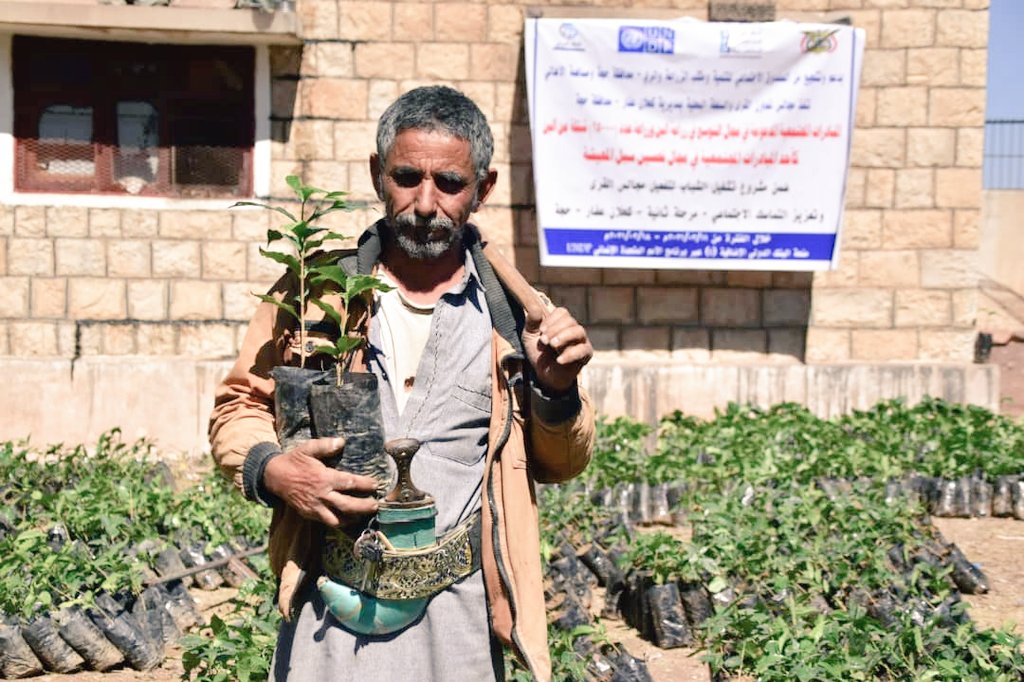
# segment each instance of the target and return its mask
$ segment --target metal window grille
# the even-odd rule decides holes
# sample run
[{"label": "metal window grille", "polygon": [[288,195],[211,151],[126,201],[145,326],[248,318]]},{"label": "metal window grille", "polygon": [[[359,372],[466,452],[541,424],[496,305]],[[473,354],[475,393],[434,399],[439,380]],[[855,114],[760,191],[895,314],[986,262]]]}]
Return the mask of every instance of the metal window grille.
[{"label": "metal window grille", "polygon": [[152,45],[135,43],[73,40],[16,36],[13,45],[15,132],[15,187],[20,191],[79,192],[184,197],[228,197],[252,194],[252,151],[255,133],[253,93],[254,48],[231,46]]},{"label": "metal window grille", "polygon": [[985,125],[983,167],[983,185],[985,189],[1024,189],[1024,120],[988,120]]}]

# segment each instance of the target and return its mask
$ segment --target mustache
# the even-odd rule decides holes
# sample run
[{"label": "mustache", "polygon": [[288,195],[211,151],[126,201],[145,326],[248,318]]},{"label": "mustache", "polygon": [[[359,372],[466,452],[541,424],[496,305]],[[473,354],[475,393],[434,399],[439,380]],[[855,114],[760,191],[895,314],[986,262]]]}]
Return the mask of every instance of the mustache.
[{"label": "mustache", "polygon": [[413,213],[403,213],[393,217],[394,228],[399,229],[442,230],[451,231],[455,229],[456,225],[452,220],[444,216],[437,216],[427,219],[421,219]]}]

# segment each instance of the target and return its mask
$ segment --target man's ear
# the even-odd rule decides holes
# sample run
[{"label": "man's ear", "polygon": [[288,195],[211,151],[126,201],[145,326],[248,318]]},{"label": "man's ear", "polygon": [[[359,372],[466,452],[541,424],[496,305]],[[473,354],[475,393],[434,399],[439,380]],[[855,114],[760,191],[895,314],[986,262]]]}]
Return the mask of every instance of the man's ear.
[{"label": "man's ear", "polygon": [[381,186],[382,180],[380,161],[379,157],[377,153],[371,153],[369,160],[371,178],[374,188],[379,199],[383,200],[383,187]]},{"label": "man's ear", "polygon": [[476,211],[486,200],[495,187],[497,178],[497,171],[491,168],[488,172],[485,178],[479,182],[476,194],[476,198],[472,211]]}]

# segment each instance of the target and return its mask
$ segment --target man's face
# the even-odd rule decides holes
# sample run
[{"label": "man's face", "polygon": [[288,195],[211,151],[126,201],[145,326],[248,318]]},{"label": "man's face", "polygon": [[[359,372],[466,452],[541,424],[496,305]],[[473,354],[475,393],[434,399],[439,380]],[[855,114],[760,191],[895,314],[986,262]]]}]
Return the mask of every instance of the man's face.
[{"label": "man's face", "polygon": [[408,129],[399,133],[387,158],[382,162],[375,154],[371,159],[371,170],[376,188],[385,205],[387,221],[394,235],[396,245],[409,256],[418,260],[436,259],[460,243],[464,226],[472,213],[494,186],[494,172],[482,181],[476,180],[468,142],[439,131]]}]

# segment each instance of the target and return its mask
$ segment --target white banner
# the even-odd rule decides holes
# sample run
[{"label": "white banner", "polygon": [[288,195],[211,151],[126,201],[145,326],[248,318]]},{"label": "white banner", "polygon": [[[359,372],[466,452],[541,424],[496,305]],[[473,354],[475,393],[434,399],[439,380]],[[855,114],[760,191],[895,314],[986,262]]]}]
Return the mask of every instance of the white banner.
[{"label": "white banner", "polygon": [[694,20],[527,19],[525,28],[526,66],[542,265],[551,266],[789,270],[819,270],[835,267],[864,39],[864,30],[830,24],[764,23],[707,23]]}]

